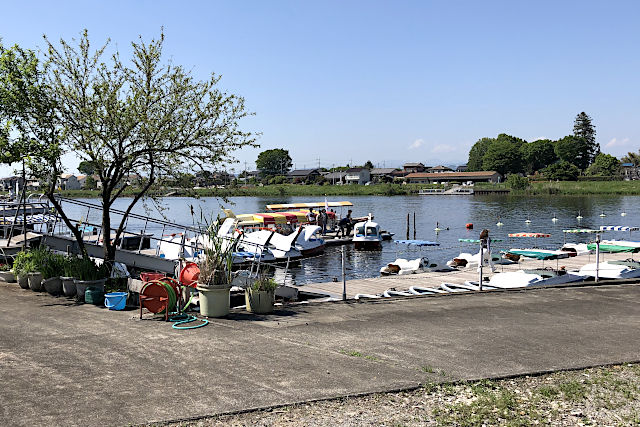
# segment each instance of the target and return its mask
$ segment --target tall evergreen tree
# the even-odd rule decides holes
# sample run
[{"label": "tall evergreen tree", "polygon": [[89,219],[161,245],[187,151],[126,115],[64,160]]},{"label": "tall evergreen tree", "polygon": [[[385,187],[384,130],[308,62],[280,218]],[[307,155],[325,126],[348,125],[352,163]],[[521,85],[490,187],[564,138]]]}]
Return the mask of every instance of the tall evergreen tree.
[{"label": "tall evergreen tree", "polygon": [[600,152],[600,146],[596,141],[596,132],[595,127],[592,123],[592,118],[583,111],[576,116],[574,123],[574,136],[582,139],[587,143],[588,149],[588,164],[593,163],[596,157]]}]

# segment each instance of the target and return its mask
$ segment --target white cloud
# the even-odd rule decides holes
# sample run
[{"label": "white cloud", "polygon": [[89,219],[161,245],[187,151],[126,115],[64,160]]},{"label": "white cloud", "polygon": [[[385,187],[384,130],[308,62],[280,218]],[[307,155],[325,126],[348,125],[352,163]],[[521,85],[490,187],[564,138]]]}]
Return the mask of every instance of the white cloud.
[{"label": "white cloud", "polygon": [[454,147],[450,145],[444,144],[439,144],[435,146],[431,149],[432,154],[433,153],[449,153],[457,151],[458,150]]},{"label": "white cloud", "polygon": [[623,146],[627,145],[630,140],[629,138],[625,138],[620,141],[617,140],[617,138],[613,138],[605,144],[605,148],[609,148]]},{"label": "white cloud", "polygon": [[424,144],[424,140],[422,139],[416,139],[408,148],[409,150],[416,149],[420,147]]}]

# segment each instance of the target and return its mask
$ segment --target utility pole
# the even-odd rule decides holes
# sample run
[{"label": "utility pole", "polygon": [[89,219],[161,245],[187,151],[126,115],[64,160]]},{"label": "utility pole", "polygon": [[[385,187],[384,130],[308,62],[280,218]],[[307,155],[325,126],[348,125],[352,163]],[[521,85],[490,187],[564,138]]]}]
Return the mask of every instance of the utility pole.
[{"label": "utility pole", "polygon": [[318,164],[318,169],[320,169],[320,157],[317,158]]}]

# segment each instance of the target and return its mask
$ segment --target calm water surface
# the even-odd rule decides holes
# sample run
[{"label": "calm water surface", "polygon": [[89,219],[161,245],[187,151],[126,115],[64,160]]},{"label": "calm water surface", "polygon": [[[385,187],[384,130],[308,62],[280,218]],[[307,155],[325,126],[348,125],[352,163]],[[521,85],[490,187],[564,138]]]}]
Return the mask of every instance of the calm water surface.
[{"label": "calm water surface", "polygon": [[[413,238],[413,212],[416,216],[416,239],[437,241],[441,245],[435,248],[410,250],[392,241],[383,243],[383,250],[376,252],[358,252],[351,246],[346,246],[347,279],[379,276],[380,267],[400,257],[409,259],[427,255],[432,262],[443,263],[462,252],[476,252],[478,246],[458,243],[459,238],[477,238],[483,228],[489,229],[491,237],[505,240],[494,245],[494,250],[522,247],[558,248],[564,241],[563,228],[596,228],[602,225],[640,226],[640,196],[563,196],[527,197],[505,196],[346,196],[328,199],[353,201],[354,216],[364,216],[371,211],[382,228],[394,233],[397,240],[406,238],[407,213],[411,216],[410,238]],[[188,198],[164,198],[162,214],[169,220],[181,224],[190,225],[200,220],[201,216],[209,220],[216,217],[222,207],[231,209],[236,213],[264,212],[266,204],[320,201],[324,199],[292,197],[236,197],[227,203],[215,198],[192,199]],[[286,279],[299,284],[328,281],[335,277],[341,280],[341,256],[339,247],[331,247],[320,257],[303,260],[300,265],[292,267]],[[551,234],[551,238],[538,239],[524,238],[508,238],[506,234],[515,232],[542,232]],[[133,210],[139,214],[160,218],[160,214],[153,205],[146,208],[141,205]],[[585,235],[566,235],[567,242],[584,242],[589,237]],[[128,226],[131,231],[144,228],[144,221],[130,220]],[[162,227],[148,225],[146,230],[158,236],[163,232]],[[74,208],[71,217],[86,217],[86,209]],[[629,238],[629,233],[608,233],[609,238]],[[121,199],[113,208],[124,209],[129,200]],[[99,223],[98,213],[90,215],[90,221]],[[438,233],[434,231],[437,221],[441,229],[450,228]],[[473,223],[475,230],[466,230],[465,223]],[[501,227],[495,226],[499,219],[505,224]],[[575,218],[580,213],[584,218],[580,221]],[[640,232],[636,232],[635,240],[640,240]],[[528,224],[524,222],[528,218],[532,221]],[[606,217],[599,216],[603,211]],[[551,220],[555,215],[557,222]]]}]

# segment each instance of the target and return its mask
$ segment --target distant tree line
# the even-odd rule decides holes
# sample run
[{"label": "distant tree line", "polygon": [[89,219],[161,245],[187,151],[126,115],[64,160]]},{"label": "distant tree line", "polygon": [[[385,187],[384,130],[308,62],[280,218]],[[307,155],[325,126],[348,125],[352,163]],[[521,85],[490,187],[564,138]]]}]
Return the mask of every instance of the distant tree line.
[{"label": "distant tree line", "polygon": [[575,180],[580,174],[595,176],[611,176],[619,174],[620,161],[614,157],[600,152],[600,147],[595,138],[596,132],[590,117],[586,113],[582,112],[576,116],[573,134],[554,141],[547,139],[542,139],[530,142],[517,137],[505,134],[500,134],[495,138],[481,138],[471,148],[467,165],[469,171],[493,170],[505,175],[515,174],[528,175],[541,174],[545,179],[560,180]]}]

